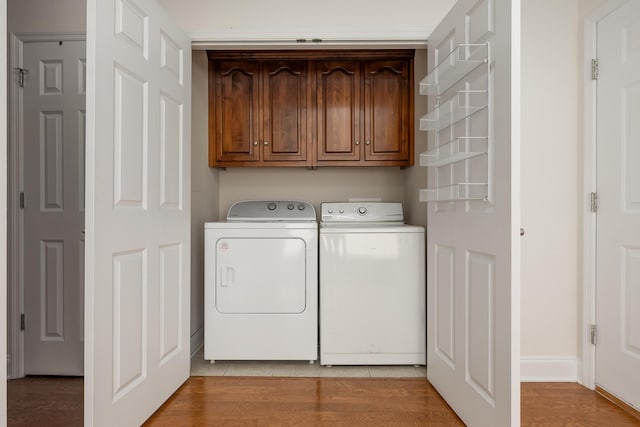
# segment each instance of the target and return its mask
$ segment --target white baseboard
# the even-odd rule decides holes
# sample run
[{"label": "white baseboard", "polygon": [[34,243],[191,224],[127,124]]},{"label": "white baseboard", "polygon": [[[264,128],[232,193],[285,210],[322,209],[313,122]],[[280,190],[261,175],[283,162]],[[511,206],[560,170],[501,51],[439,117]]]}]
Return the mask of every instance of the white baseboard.
[{"label": "white baseboard", "polygon": [[200,327],[197,331],[192,334],[190,340],[190,351],[191,357],[203,346],[204,342],[204,327]]},{"label": "white baseboard", "polygon": [[521,382],[578,382],[578,363],[576,358],[535,358],[523,357],[521,360]]}]

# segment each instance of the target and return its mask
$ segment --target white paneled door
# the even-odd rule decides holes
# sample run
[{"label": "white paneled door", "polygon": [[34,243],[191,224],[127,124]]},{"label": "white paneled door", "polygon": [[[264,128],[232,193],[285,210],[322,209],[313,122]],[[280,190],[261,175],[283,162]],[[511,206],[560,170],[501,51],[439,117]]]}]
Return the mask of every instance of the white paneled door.
[{"label": "white paneled door", "polygon": [[86,263],[85,426],[140,426],[189,376],[190,170],[190,134],[191,42],[154,0],[88,0],[87,5],[87,136]]},{"label": "white paneled door", "polygon": [[[483,200],[429,202],[428,211],[427,246],[427,361],[428,379],[468,426],[518,426],[520,422],[519,343],[519,256],[519,205],[519,27],[520,13],[519,0],[459,0],[429,38],[428,64],[444,63],[438,70],[442,82],[453,74],[460,80],[444,92],[429,99],[430,110],[440,103],[440,113],[451,119],[429,134],[430,149],[460,138],[482,135],[488,139],[486,154],[429,169],[429,184],[445,188],[453,183],[488,183],[488,196]],[[460,45],[459,52],[473,51],[464,44],[488,44],[489,67],[479,67],[465,76],[464,63],[457,66],[451,56],[444,62],[450,52]],[[488,107],[466,109],[467,103],[473,106],[473,95],[488,92]]]},{"label": "white paneled door", "polygon": [[83,375],[84,259],[84,180],[85,86],[86,54],[85,41],[25,42],[23,52],[23,67],[27,72],[23,75],[22,114],[24,197],[24,303],[25,322],[24,351],[25,374]]},{"label": "white paneled door", "polygon": [[598,335],[596,347],[596,384],[640,411],[640,307],[640,1],[631,0],[601,20],[597,27],[599,71],[597,86],[597,174],[598,209],[597,216],[596,319]]}]

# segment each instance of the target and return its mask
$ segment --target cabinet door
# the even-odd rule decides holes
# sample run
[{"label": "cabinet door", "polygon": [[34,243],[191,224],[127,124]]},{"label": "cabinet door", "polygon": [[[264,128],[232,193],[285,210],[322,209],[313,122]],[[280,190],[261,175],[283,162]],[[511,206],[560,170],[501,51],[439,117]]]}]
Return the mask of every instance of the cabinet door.
[{"label": "cabinet door", "polygon": [[360,62],[356,61],[318,61],[317,66],[317,139],[317,159],[319,163],[323,161],[355,161],[360,160],[360,142],[362,134],[361,126],[362,84]]},{"label": "cabinet door", "polygon": [[260,153],[259,146],[259,128],[260,124],[259,115],[260,106],[259,81],[259,64],[251,61],[215,61],[213,67],[213,75],[215,90],[211,104],[215,105],[214,111],[210,113],[210,133],[213,137],[215,148],[215,159],[210,159],[210,163],[215,166],[217,162],[254,162],[259,160]]},{"label": "cabinet door", "polygon": [[410,79],[410,61],[398,60],[394,61],[371,61],[364,64],[365,97],[364,138],[364,155],[366,161],[410,161],[413,136],[413,129],[411,116],[412,86]]},{"label": "cabinet door", "polygon": [[268,61],[263,64],[263,102],[262,106],[263,122],[262,141],[259,142],[263,151],[263,158],[264,162],[284,161],[288,162],[295,161],[305,164],[307,157],[308,138],[312,133],[311,120],[307,120],[311,110],[309,103],[310,97],[310,86],[308,82],[308,61]]}]

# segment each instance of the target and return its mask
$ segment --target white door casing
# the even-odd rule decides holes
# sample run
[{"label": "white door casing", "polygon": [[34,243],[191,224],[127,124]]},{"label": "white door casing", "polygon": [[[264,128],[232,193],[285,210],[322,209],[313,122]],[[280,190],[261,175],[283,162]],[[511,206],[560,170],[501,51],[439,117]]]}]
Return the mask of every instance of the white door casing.
[{"label": "white door casing", "polygon": [[[518,426],[520,422],[519,347],[520,264],[519,135],[519,96],[520,2],[505,0],[459,0],[429,38],[428,65],[438,64],[458,43],[489,43],[489,107],[484,109],[440,132],[438,136],[446,141],[474,130],[488,132],[488,154],[430,170],[428,178],[446,182],[484,180],[489,184],[487,201],[430,202],[428,208],[427,251],[427,367],[429,380],[465,423],[471,426]],[[462,81],[473,90],[477,78],[473,72]],[[430,147],[434,141],[435,131],[429,134]],[[430,106],[436,101],[431,97]]]},{"label": "white door casing", "polygon": [[635,408],[640,410],[640,376],[632,374],[640,372],[640,257],[640,162],[640,56],[640,2],[628,1],[597,23],[597,44],[599,72],[597,83],[597,129],[596,155],[598,206],[596,217],[596,314],[597,334],[595,383],[599,386]]},{"label": "white door casing", "polygon": [[190,41],[154,0],[89,0],[87,4],[87,126],[86,208],[85,391],[85,426],[140,426],[189,376],[190,168],[190,122],[191,60]]},{"label": "white door casing", "polygon": [[84,260],[84,177],[85,87],[86,54],[84,41],[50,41],[23,44],[23,68],[27,70],[23,77],[22,112],[23,169],[25,201],[24,208],[24,251],[23,260],[25,329],[24,346],[24,374],[65,375],[83,375]]},{"label": "white door casing", "polygon": [[[7,301],[6,297],[7,293],[7,180],[2,180],[0,184],[0,308],[0,354],[7,354],[6,349],[7,337],[6,333],[7,329]],[[0,175],[7,177],[7,103],[3,101],[0,105]],[[7,46],[7,7],[6,0],[0,0],[0,46]],[[0,426],[6,426],[7,403],[6,381],[2,381],[0,385]],[[7,82],[7,49],[0,49],[0,81]],[[3,83],[0,87],[0,99],[7,100],[7,85]],[[6,378],[7,372],[7,363],[0,363],[0,378]]]}]

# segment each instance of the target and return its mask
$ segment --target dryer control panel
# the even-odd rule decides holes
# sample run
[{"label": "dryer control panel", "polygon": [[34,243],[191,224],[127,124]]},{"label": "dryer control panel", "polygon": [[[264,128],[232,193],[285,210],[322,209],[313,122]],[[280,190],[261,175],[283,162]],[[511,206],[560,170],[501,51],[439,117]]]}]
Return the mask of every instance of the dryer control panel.
[{"label": "dryer control panel", "polygon": [[315,209],[310,203],[303,201],[240,201],[233,204],[229,209],[227,217],[227,222],[269,222],[284,221],[293,222],[316,221]]},{"label": "dryer control panel", "polygon": [[326,224],[335,223],[388,223],[399,224],[403,223],[403,210],[402,203],[398,202],[330,202],[321,204],[321,222]]}]

